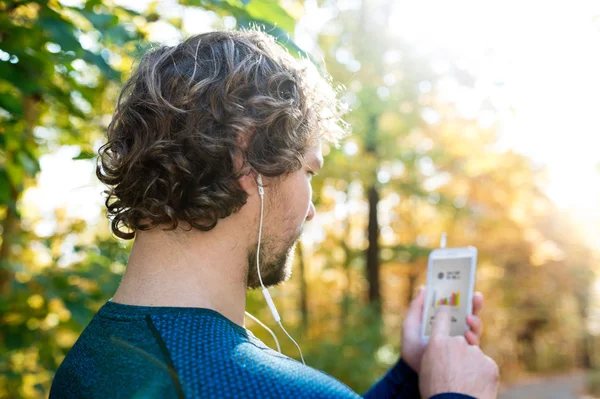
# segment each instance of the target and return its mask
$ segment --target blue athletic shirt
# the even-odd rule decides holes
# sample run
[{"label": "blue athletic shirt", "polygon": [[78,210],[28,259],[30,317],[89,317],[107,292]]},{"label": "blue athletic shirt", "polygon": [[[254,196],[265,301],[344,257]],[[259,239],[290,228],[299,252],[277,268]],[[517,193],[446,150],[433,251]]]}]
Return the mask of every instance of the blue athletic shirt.
[{"label": "blue athletic shirt", "polygon": [[[338,380],[269,348],[249,331],[215,311],[202,308],[136,306],[116,303],[109,300],[98,311],[65,358],[56,373],[50,392],[50,399],[69,398],[297,398],[331,398],[338,399],[361,398],[358,394]],[[400,360],[393,368],[365,394],[364,398],[420,398],[418,387],[418,376],[404,361]],[[435,399],[474,399],[469,396],[451,393],[436,395]]]}]

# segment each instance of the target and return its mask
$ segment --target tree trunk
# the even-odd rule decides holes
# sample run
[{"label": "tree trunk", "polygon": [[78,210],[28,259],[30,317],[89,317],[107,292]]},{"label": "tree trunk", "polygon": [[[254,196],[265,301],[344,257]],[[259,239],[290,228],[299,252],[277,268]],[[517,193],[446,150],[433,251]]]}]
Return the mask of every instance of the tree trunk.
[{"label": "tree trunk", "polygon": [[[345,233],[340,241],[340,245],[344,252],[345,257],[343,265],[346,281],[343,294],[340,312],[340,325],[339,327],[340,335],[347,331],[347,324],[351,301],[351,284],[352,280],[351,265],[353,259],[352,252],[347,243],[351,229],[349,220],[349,216],[346,216],[343,227]],[[345,206],[348,207],[350,200],[350,195],[349,184],[345,192],[346,196]]]},{"label": "tree trunk", "polygon": [[9,282],[13,279],[13,274],[9,266],[10,260],[10,249],[12,244],[15,243],[20,231],[20,220],[16,209],[16,202],[18,194],[11,185],[10,190],[10,198],[6,216],[2,222],[2,242],[0,248],[0,294],[6,297],[9,295]]},{"label": "tree trunk", "polygon": [[377,208],[379,200],[379,194],[377,189],[374,184],[368,191],[369,214],[368,235],[369,245],[367,251],[367,278],[369,285],[369,304],[374,305],[379,314],[381,312],[381,298],[379,277],[380,273],[379,246],[379,232]]},{"label": "tree trunk", "polygon": [[[594,338],[588,331],[586,327],[580,333],[578,362],[578,366],[585,369],[592,369],[593,365],[592,352]],[[590,300],[589,297],[589,288],[579,293],[576,297],[578,304],[580,317],[584,324],[587,323],[589,317],[588,310]]]}]

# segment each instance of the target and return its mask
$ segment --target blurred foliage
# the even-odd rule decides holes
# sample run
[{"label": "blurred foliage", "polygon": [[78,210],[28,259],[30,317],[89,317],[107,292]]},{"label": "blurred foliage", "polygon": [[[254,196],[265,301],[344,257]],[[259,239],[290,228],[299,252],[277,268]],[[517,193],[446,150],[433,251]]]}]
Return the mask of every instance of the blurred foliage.
[{"label": "blurred foliage", "polygon": [[[21,201],[27,189],[35,186],[42,155],[54,152],[64,145],[77,146],[80,152],[74,159],[80,162],[91,162],[108,123],[120,87],[138,56],[153,44],[149,36],[153,26],[161,21],[177,28],[178,20],[166,21],[157,11],[157,2],[141,12],[100,0],[62,3],[54,1],[0,1],[0,231],[2,235],[0,256],[0,397],[46,397],[55,370],[93,315],[115,290],[127,260],[127,247],[110,236],[106,225],[91,226],[80,220],[69,220],[61,209],[53,218],[54,232],[48,236],[36,233],[40,221],[25,217]],[[185,2],[190,8],[221,16],[234,16],[239,26],[257,26],[282,39],[290,50],[298,52],[298,48],[287,36],[286,30],[293,30],[295,20],[276,3],[264,0],[249,2],[230,1]]]},{"label": "blurred foliage", "polygon": [[[35,178],[40,169],[39,157],[64,145],[77,145],[80,149],[79,159],[93,158],[93,147],[106,124],[102,117],[111,107],[114,93],[122,79],[121,72],[143,35],[133,21],[140,15],[118,6],[107,7],[100,1],[90,1],[81,7],[67,7],[56,1],[1,1],[0,6],[0,45],[2,60],[0,64],[0,138],[0,208],[2,212],[2,243],[0,249],[0,326],[0,397],[46,397],[54,371],[109,290],[114,289],[117,279],[107,266],[120,260],[124,263],[122,245],[112,240],[90,239],[83,222],[66,220],[57,212],[55,233],[49,237],[35,234],[35,221],[22,219],[21,198],[26,189],[35,185]],[[59,267],[65,256],[77,260],[68,268]],[[93,242],[93,247],[74,246],[71,242]]]},{"label": "blurred foliage", "polygon": [[[347,118],[355,132],[338,148],[325,146],[326,168],[312,181],[318,213],[301,241],[292,280],[272,292],[301,346],[308,364],[328,372],[362,393],[398,359],[402,318],[417,287],[425,282],[426,260],[443,232],[448,232],[450,246],[474,245],[480,250],[476,288],[485,294],[483,349],[498,362],[505,380],[530,372],[543,372],[598,365],[597,339],[587,332],[593,304],[596,254],[586,246],[577,229],[540,190],[545,173],[524,156],[498,147],[497,124],[481,123],[482,116],[494,117],[497,110],[483,100],[474,116],[466,116],[447,91],[468,92],[476,80],[449,55],[425,55],[385,29],[391,1],[367,0],[341,8],[325,0],[317,5],[333,17],[313,32],[318,48],[313,59],[322,58],[335,81],[345,85],[344,100],[352,109]],[[79,6],[53,1],[0,1],[0,290],[0,397],[46,397],[55,370],[98,308],[114,293],[127,262],[128,246],[110,235],[106,221],[91,223],[69,217],[63,208],[50,217],[25,207],[24,195],[38,183],[41,157],[68,145],[80,148],[73,167],[90,164],[104,133],[120,87],[138,56],[152,45],[152,30],[165,23],[183,36],[189,35],[181,17],[166,16],[156,1],[140,12],[102,0],[81,1]],[[303,1],[279,3],[271,0],[209,1],[180,0],[181,14],[192,10],[211,16],[211,28],[261,26],[296,54],[303,53],[290,37],[304,12]],[[366,299],[370,282],[365,275],[369,205],[378,209],[382,320]],[[270,318],[259,293],[248,293],[248,310],[263,320]],[[284,353],[297,357],[295,346],[282,339]],[[249,323],[255,333],[269,345],[272,337]],[[374,187],[380,196],[375,204],[369,202],[366,192]],[[39,227],[50,218],[53,229],[48,235]]]}]

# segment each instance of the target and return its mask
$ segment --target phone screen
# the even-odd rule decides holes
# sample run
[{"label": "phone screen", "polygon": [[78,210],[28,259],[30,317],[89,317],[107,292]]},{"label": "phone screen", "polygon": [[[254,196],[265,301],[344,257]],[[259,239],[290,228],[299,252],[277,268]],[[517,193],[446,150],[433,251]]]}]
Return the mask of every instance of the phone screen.
[{"label": "phone screen", "polygon": [[445,305],[451,307],[451,336],[464,335],[466,326],[466,322],[469,290],[470,289],[471,267],[472,257],[458,258],[432,259],[431,264],[431,281],[427,295],[425,306],[426,306],[426,323],[424,335],[428,337],[431,333],[432,322],[436,313],[436,309],[440,306]]}]

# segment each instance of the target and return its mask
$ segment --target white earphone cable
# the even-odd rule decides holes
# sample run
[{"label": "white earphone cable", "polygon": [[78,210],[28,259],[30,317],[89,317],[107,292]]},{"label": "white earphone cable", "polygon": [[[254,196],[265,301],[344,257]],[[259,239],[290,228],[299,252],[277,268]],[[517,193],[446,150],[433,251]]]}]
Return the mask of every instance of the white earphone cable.
[{"label": "white earphone cable", "polygon": [[283,326],[280,320],[278,323],[281,328],[292,342],[294,343],[298,350],[303,364],[306,365],[300,346],[298,344],[287,331]]},{"label": "white earphone cable", "polygon": [[260,214],[259,227],[258,243],[257,250],[256,265],[257,263],[257,272],[261,286],[264,290],[265,288],[262,279],[259,266],[260,248],[261,241],[262,235],[263,217],[264,211],[264,189],[262,185],[262,178],[259,174],[258,179],[258,187],[261,204]]},{"label": "white earphone cable", "polygon": [[[291,341],[294,343],[298,350],[303,364],[306,364],[300,347],[283,326],[279,315],[268,290],[263,283],[260,271],[260,246],[262,237],[262,233],[264,210],[264,189],[261,175],[258,175],[257,179],[259,195],[261,201],[261,205],[259,227],[258,243],[256,263],[257,263],[257,272],[262,289],[262,292],[275,320],[279,325]],[[279,349],[279,344],[276,338],[275,339]],[[274,335],[274,334],[270,331]]]},{"label": "white earphone cable", "polygon": [[275,341],[277,348],[278,352],[281,353],[281,350],[280,345],[276,336],[273,331],[269,328],[257,318],[248,312],[246,310],[245,314],[269,332]]}]

